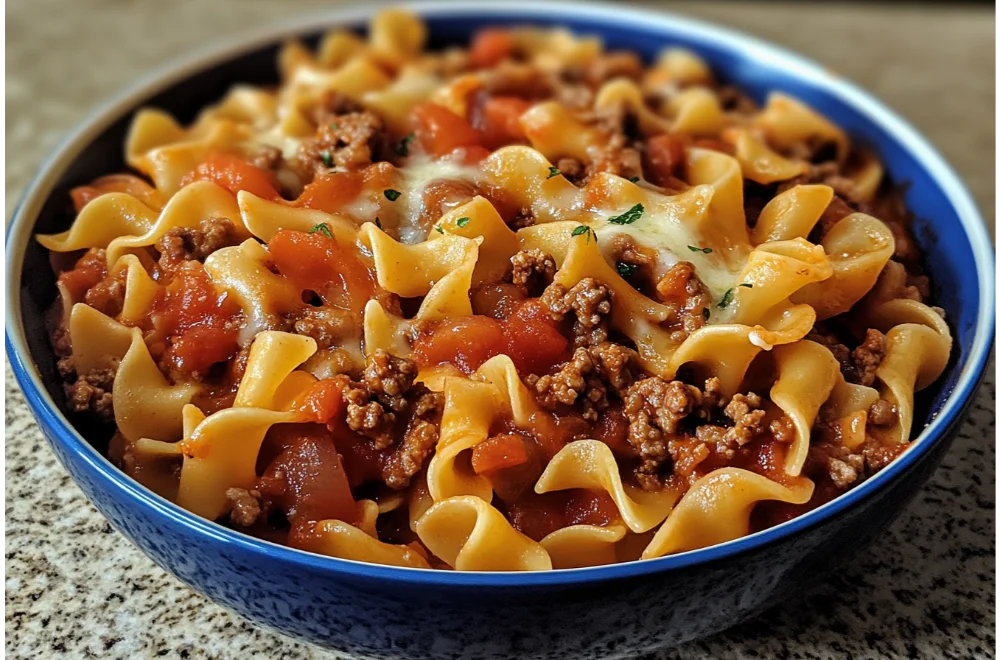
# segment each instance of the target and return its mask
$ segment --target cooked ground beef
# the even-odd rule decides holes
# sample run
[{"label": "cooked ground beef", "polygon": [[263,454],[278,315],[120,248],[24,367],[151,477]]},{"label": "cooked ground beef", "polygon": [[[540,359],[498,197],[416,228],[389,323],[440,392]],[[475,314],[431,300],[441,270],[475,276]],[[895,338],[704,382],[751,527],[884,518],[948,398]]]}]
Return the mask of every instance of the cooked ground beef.
[{"label": "cooked ground beef", "polygon": [[126,272],[122,270],[116,274],[106,277],[88,290],[84,296],[83,302],[104,314],[113,318],[117,317],[122,311],[125,298],[125,280]]},{"label": "cooked ground beef", "polygon": [[440,435],[440,415],[443,404],[442,394],[424,390],[413,402],[413,414],[402,441],[381,472],[386,485],[397,491],[408,487],[412,478],[420,471],[435,447]]},{"label": "cooked ground beef", "polygon": [[164,270],[172,271],[185,261],[195,260],[202,262],[211,254],[219,249],[238,244],[238,237],[232,222],[225,218],[208,218],[200,222],[197,228],[176,227],[168,231],[156,244],[156,249],[160,253],[159,264]]},{"label": "cooked ground beef", "polygon": [[868,415],[868,423],[877,426],[889,426],[895,423],[898,419],[898,413],[895,406],[885,400],[880,399],[871,406]]},{"label": "cooked ground beef", "polygon": [[83,375],[79,375],[75,381],[65,386],[66,393],[70,409],[77,413],[92,412],[100,421],[109,423],[114,421],[113,399],[112,389],[118,365],[106,368],[93,370]]},{"label": "cooked ground beef", "polygon": [[544,287],[550,283],[556,272],[556,263],[553,257],[538,249],[521,250],[511,257],[512,270],[511,281],[526,295],[530,295],[535,288],[532,284],[541,283]]},{"label": "cooked ground beef", "polygon": [[605,342],[595,346],[577,347],[570,361],[551,374],[542,376],[530,375],[525,380],[536,392],[538,402],[549,411],[563,411],[579,403],[583,419],[597,421],[599,412],[605,410],[609,404],[609,393],[620,399],[624,399],[625,391],[634,381],[638,372],[637,355],[633,350],[612,342]]},{"label": "cooked ground beef", "polygon": [[229,488],[225,493],[229,506],[229,519],[235,526],[248,527],[254,524],[261,514],[261,493],[255,489]]},{"label": "cooked ground beef", "polygon": [[336,90],[326,90],[322,95],[313,112],[313,121],[318,125],[335,121],[338,116],[353,113],[359,113],[364,111],[364,107],[350,97]]},{"label": "cooked ground beef", "polygon": [[347,423],[351,429],[372,439],[376,450],[386,450],[394,444],[398,417],[409,413],[409,420],[402,440],[383,469],[383,477],[389,488],[404,489],[411,479],[421,468],[435,446],[439,434],[440,416],[443,405],[443,395],[430,391],[421,384],[413,384],[418,369],[412,360],[394,357],[379,349],[370,356],[360,382],[350,382],[343,393],[347,406]]},{"label": "cooked ground beef", "polygon": [[569,157],[559,158],[555,166],[564,177],[576,185],[582,185],[586,182],[587,172],[586,165],[576,158]]},{"label": "cooked ground beef", "polygon": [[669,458],[668,443],[678,432],[678,424],[691,413],[700,397],[700,392],[694,387],[677,380],[671,381],[656,376],[637,381],[628,389],[624,401],[624,412],[629,422],[627,440],[640,455],[640,463],[636,471],[636,478],[644,490],[659,490],[662,486],[661,468]]},{"label": "cooked ground beef", "polygon": [[276,147],[269,145],[260,145],[249,157],[249,162],[256,167],[271,172],[273,172],[281,166],[283,158],[282,151]]},{"label": "cooked ground beef", "polygon": [[710,307],[712,300],[710,292],[697,276],[694,265],[689,262],[681,261],[672,266],[656,284],[656,290],[660,300],[674,311],[673,322],[675,341],[682,341],[687,335],[704,326],[706,322],[704,310]]},{"label": "cooked ground beef", "polygon": [[763,429],[765,411],[761,409],[762,401],[760,396],[752,392],[745,395],[741,393],[735,395],[725,407],[724,414],[735,423],[726,433],[726,440],[734,442],[739,446],[743,446],[756,438]]},{"label": "cooked ground beef", "polygon": [[354,314],[346,310],[326,306],[316,307],[303,307],[297,314],[292,324],[293,329],[296,334],[312,337],[316,342],[319,349],[327,349],[339,343],[345,337],[354,333],[359,325]]},{"label": "cooked ground beef", "polygon": [[824,328],[817,326],[806,338],[821,344],[828,348],[841,365],[841,372],[847,381],[867,386],[874,385],[876,371],[884,358],[886,346],[885,341],[885,335],[874,329],[867,330],[865,338],[853,351],[842,343],[838,337]]},{"label": "cooked ground beef", "polygon": [[789,444],[795,440],[796,434],[796,429],[791,419],[784,414],[783,416],[771,422],[769,428],[775,440],[784,443]]},{"label": "cooked ground beef", "polygon": [[331,116],[329,120],[320,124],[314,137],[303,142],[297,158],[301,169],[307,174],[314,176],[334,169],[341,170],[353,170],[360,169],[380,159],[385,149],[386,136],[382,122],[377,115],[369,111],[361,111]]},{"label": "cooked ground beef", "polygon": [[884,445],[870,435],[863,444],[854,451],[842,445],[823,442],[811,444],[803,473],[815,478],[828,478],[838,489],[845,490],[866,479],[885,467],[907,447],[905,443],[888,445]]},{"label": "cooked ground beef", "polygon": [[445,214],[472,200],[477,194],[476,186],[472,182],[456,179],[439,179],[430,182],[424,189],[422,193],[422,204],[419,223],[424,229],[429,231],[436,222]]},{"label": "cooked ground beef", "polygon": [[606,341],[608,337],[608,318],[611,312],[612,290],[593,278],[584,278],[567,290],[561,284],[555,283],[546,288],[540,299],[554,320],[561,321],[571,312],[576,316],[573,331],[574,337],[574,346],[593,346]]}]

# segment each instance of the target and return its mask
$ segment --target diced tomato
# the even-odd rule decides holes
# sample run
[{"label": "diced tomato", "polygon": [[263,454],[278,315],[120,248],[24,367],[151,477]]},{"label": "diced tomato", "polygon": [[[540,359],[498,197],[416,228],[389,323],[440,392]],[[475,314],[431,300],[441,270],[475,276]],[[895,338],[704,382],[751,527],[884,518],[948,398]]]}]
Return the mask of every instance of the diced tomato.
[{"label": "diced tomato", "polygon": [[196,327],[189,329],[176,337],[167,350],[167,356],[178,369],[186,373],[204,373],[214,364],[230,359],[237,349],[236,334],[233,330],[216,327]]},{"label": "diced tomato", "polygon": [[484,93],[476,98],[476,102],[472,104],[471,120],[472,126],[481,132],[485,145],[493,149],[515,142],[523,141],[526,137],[518,119],[530,106],[529,101],[513,96],[502,96],[490,97]]},{"label": "diced tomato", "polygon": [[567,523],[571,525],[583,525],[606,526],[618,518],[619,514],[618,508],[611,497],[606,492],[578,489],[568,491],[570,495],[566,506]]},{"label": "diced tomato", "polygon": [[299,524],[305,521],[312,523],[323,520],[332,519],[353,522],[357,514],[357,507],[349,486],[342,460],[330,438],[317,435],[304,435],[283,451],[272,461],[259,481],[258,490],[281,507],[289,521],[293,523],[293,532],[289,538],[290,545],[300,547],[308,541],[302,536],[311,530],[311,526]]},{"label": "diced tomato", "polygon": [[538,300],[532,299],[522,304],[503,325],[506,342],[506,352],[511,358],[521,373],[543,373],[555,364],[568,358],[568,340],[560,332],[558,327]]},{"label": "diced tomato", "polygon": [[630,456],[635,454],[635,449],[627,442],[627,435],[629,423],[622,410],[621,405],[614,405],[601,413],[592,433],[593,438],[599,440],[607,445],[616,453]]},{"label": "diced tomato", "polygon": [[375,292],[374,275],[360,260],[353,246],[342,246],[333,238],[319,231],[311,233],[280,229],[272,238],[268,245],[271,258],[280,273],[301,288],[315,291],[326,303],[360,311]]},{"label": "diced tomato", "polygon": [[494,471],[498,469],[513,467],[527,462],[528,456],[524,441],[518,434],[500,434],[491,437],[477,445],[473,450],[472,457],[472,466],[475,473],[480,474]]},{"label": "diced tomato", "polygon": [[218,291],[200,263],[187,261],[167,285],[163,294],[155,301],[150,320],[159,335],[169,340],[165,357],[178,369],[186,373],[203,372],[213,364],[230,359],[238,349],[238,332],[235,320],[242,313],[240,307],[225,294]]},{"label": "diced tomato", "polygon": [[415,107],[412,112],[417,140],[424,150],[434,155],[442,156],[462,147],[469,147],[482,144],[482,135],[463,118],[444,107],[431,102],[425,102]]},{"label": "diced tomato", "polygon": [[667,134],[663,134],[648,138],[643,162],[645,178],[656,185],[664,185],[679,175],[685,158],[684,146],[680,139],[675,136]]},{"label": "diced tomato", "polygon": [[228,190],[235,196],[240,190],[245,190],[259,197],[270,200],[279,197],[274,180],[271,174],[233,155],[222,153],[213,153],[182,179],[181,184],[186,185],[197,180],[206,180],[211,181]]},{"label": "diced tomato", "polygon": [[335,377],[321,380],[317,382],[295,402],[294,408],[309,421],[326,424],[339,417],[345,406],[343,398],[343,391],[345,384],[345,377]]},{"label": "diced tomato", "polygon": [[418,364],[426,366],[451,363],[466,373],[472,373],[485,361],[501,352],[504,346],[504,334],[502,325],[492,318],[481,316],[469,316],[444,320],[429,333],[418,338],[414,345],[414,357]]},{"label": "diced tomato", "polygon": [[356,199],[361,191],[363,180],[356,172],[332,172],[320,175],[307,185],[294,203],[295,206],[319,210],[329,213],[337,213],[342,207]]},{"label": "diced tomato", "polygon": [[508,31],[496,28],[488,28],[475,33],[469,47],[469,56],[471,65],[476,69],[491,68],[511,55],[513,50],[513,41]]},{"label": "diced tomato", "polygon": [[59,275],[58,281],[66,287],[74,301],[82,300],[87,291],[104,279],[107,274],[106,259],[99,251],[89,250],[78,260],[73,269],[64,272]]},{"label": "diced tomato", "polygon": [[383,450],[376,450],[371,440],[349,430],[346,424],[330,424],[336,427],[334,434],[336,444],[342,456],[349,483],[354,488],[370,482],[383,481],[383,470],[397,447],[392,446]]}]

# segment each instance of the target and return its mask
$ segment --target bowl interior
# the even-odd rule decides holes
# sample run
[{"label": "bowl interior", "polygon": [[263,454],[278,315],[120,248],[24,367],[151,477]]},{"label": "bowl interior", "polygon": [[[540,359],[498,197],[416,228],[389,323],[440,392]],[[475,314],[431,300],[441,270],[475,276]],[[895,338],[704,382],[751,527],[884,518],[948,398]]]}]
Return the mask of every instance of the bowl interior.
[{"label": "bowl interior", "polygon": [[[935,417],[962,378],[961,400],[968,397],[986,358],[992,330],[992,251],[982,223],[967,193],[944,162],[911,128],[867,96],[813,64],[761,42],[689,20],[624,10],[540,4],[502,7],[428,6],[424,12],[432,48],[466,42],[471,32],[487,24],[527,23],[564,26],[578,33],[600,35],[609,49],[633,49],[650,61],[664,46],[684,46],[701,54],[723,80],[745,89],[759,102],[772,90],[784,91],[807,102],[844,128],[856,140],[878,152],[891,179],[906,186],[906,204],[916,215],[915,230],[933,281],[934,303],[944,308],[956,342],[948,372],[932,387],[918,394],[916,429]],[[325,27],[343,16],[334,14],[330,21],[314,20],[277,31],[221,55],[207,55],[173,71],[172,75],[132,93],[90,125],[90,132],[75,135],[51,164],[31,187],[11,226],[8,258],[8,337],[17,353],[22,332],[27,348],[26,362],[34,362],[46,390],[65,413],[65,401],[45,326],[46,311],[57,297],[47,253],[29,235],[64,231],[73,219],[68,190],[104,174],[125,170],[123,150],[124,136],[136,108],[147,105],[163,108],[183,123],[190,122],[201,108],[220,99],[232,83],[269,84],[277,83],[276,52],[284,34],[298,33],[314,46]],[[100,449],[105,441],[83,424],[76,425],[83,436]],[[357,11],[345,24],[358,29],[365,23],[363,14]],[[880,479],[873,479],[844,497],[858,497]],[[961,401],[949,405],[953,414],[961,407]]]}]

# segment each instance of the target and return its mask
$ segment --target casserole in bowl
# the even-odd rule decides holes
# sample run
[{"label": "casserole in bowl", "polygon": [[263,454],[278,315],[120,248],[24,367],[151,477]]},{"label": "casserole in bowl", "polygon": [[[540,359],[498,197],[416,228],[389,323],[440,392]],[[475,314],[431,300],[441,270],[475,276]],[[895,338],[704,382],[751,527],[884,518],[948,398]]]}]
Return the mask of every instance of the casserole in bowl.
[{"label": "casserole in bowl", "polygon": [[[656,572],[658,581],[662,576],[658,574],[662,569],[669,575],[671,569],[689,562],[694,562],[700,567],[702,561],[710,560],[719,556],[713,555],[711,550],[708,554],[702,553],[696,553],[688,556],[684,555],[679,555],[670,559],[676,560],[671,562],[658,560],[647,562],[641,564],[628,566],[628,570],[617,574],[613,571],[605,569],[588,569],[577,571],[578,577],[573,579],[569,577],[569,573],[565,573],[559,577],[552,576],[551,578],[539,580],[536,575],[529,578],[524,578],[520,576],[516,579],[512,576],[489,576],[485,575],[471,576],[458,576],[449,575],[445,577],[432,579],[428,578],[418,577],[411,572],[409,575],[402,575],[398,578],[404,582],[412,580],[424,581],[426,580],[432,583],[439,581],[446,583],[459,584],[463,581],[468,580],[467,584],[473,584],[478,582],[482,584],[489,584],[494,589],[501,591],[513,591],[512,587],[537,587],[543,584],[550,583],[561,583],[566,586],[572,584],[578,587],[583,583],[577,583],[576,580],[597,581],[614,578],[619,578],[629,576],[633,576],[640,579],[631,581],[635,584],[631,586],[638,588],[647,588],[654,587],[654,581],[650,576],[650,571]],[[867,138],[872,142],[879,153],[882,153],[887,162],[889,171],[896,180],[912,180],[915,184],[914,191],[926,192],[921,185],[923,183],[917,175],[920,173],[919,169],[913,172],[904,169],[900,169],[894,165],[891,150],[891,144],[888,152],[883,152],[883,145],[879,143],[880,136],[885,142],[885,136],[879,134],[871,135],[866,135],[864,127],[858,128],[851,123],[859,121],[855,118],[852,119],[851,115],[831,101],[825,105],[824,102],[816,103],[814,99],[807,99],[811,102],[839,122],[845,125],[851,130],[852,134],[861,138]],[[720,56],[705,44],[697,43],[692,43],[688,40],[682,39],[668,39],[665,41],[676,41],[684,45],[692,47],[706,57],[716,68],[722,75],[726,75],[735,82],[741,83],[746,86],[752,91],[761,91],[763,90],[754,88],[752,77],[749,79],[743,79],[739,76],[742,71],[738,70],[730,74],[725,65],[719,66],[720,62],[718,60]],[[194,568],[198,571],[214,571],[218,569],[227,562],[235,560],[239,558],[241,553],[235,552],[212,561],[194,561],[189,564],[189,568]],[[171,94],[165,94],[163,98],[154,100],[152,104],[162,106],[174,111],[183,119],[188,119],[193,112],[194,106],[185,110],[182,108],[176,108],[171,106],[170,96],[177,98],[184,96],[175,92]],[[888,470],[898,472],[902,469],[901,465],[912,465],[915,460],[913,456],[921,446],[921,444],[926,438],[916,442],[909,452],[905,453],[896,463],[890,465]],[[820,93],[815,90],[807,89],[801,89],[787,85],[770,85],[769,88],[775,87],[792,92],[806,99],[809,94],[816,95]],[[727,553],[735,552],[739,553],[743,550],[754,547],[753,545],[749,546],[740,546],[738,541],[736,545],[722,546],[713,549],[713,551],[722,552],[722,557],[732,557]],[[940,217],[941,210],[936,208],[932,208],[928,206],[922,207],[910,200],[911,208],[915,208],[919,216],[925,213],[929,216],[939,215],[931,222],[937,222],[937,217]],[[73,185],[77,183],[84,183],[98,174],[102,174],[110,171],[114,171],[115,167],[105,168],[98,171],[95,170],[83,175],[78,180],[67,181],[67,185]],[[883,475],[875,477],[870,481],[862,485],[856,492],[870,492],[876,489],[876,485],[888,479]],[[953,323],[957,319],[961,324],[962,312],[960,304],[956,309],[948,309],[948,317]],[[434,16],[432,11],[429,20],[431,26],[432,34],[439,34],[442,25],[446,25],[447,23],[434,22],[438,20]],[[251,543],[251,547],[265,547],[267,552],[278,552],[281,556],[286,557],[290,554],[295,557],[296,553],[282,554],[288,552],[265,546],[258,544],[255,545]],[[418,598],[431,598],[437,590],[424,587],[416,590],[424,594]],[[248,542],[244,538],[237,535],[229,535],[221,530],[217,530],[214,534],[222,534],[224,538],[231,539],[236,539],[240,542]],[[740,575],[744,583],[746,574],[758,575],[759,573],[752,570],[747,570],[739,569],[732,572]],[[37,228],[43,232],[53,232],[65,227],[55,227],[53,224],[45,228],[44,223]],[[330,629],[325,633],[334,636],[341,635],[342,631],[336,631],[328,619],[326,627]],[[380,572],[374,567],[365,567],[364,572],[367,575],[378,576]],[[962,327],[952,326],[959,344],[961,344]],[[231,80],[247,80],[249,77],[241,74],[235,74],[230,77]],[[121,513],[117,519],[115,515],[110,516],[120,525],[128,528],[128,521],[119,520]],[[796,524],[807,525],[806,521],[810,519],[810,515],[794,522],[792,528]],[[946,268],[940,277],[944,278],[944,284],[948,282],[947,278],[956,276],[948,273]],[[705,623],[714,618],[705,614],[701,614],[698,618],[702,620],[701,623]],[[342,565],[342,562],[332,562],[328,560],[322,560],[327,563],[320,562],[323,566]],[[764,539],[764,543],[769,542],[766,534],[762,536],[750,537],[744,541],[750,541],[750,539]],[[441,635],[443,640],[447,638],[447,634],[440,629],[436,629],[433,634],[438,635]],[[610,45],[615,45],[614,36],[611,34],[606,34],[605,36]],[[582,24],[580,26],[572,25],[575,28],[579,27],[581,32],[585,32],[593,28]],[[717,293],[716,300],[720,302],[725,299],[725,295],[721,291]],[[420,628],[426,635],[432,634],[429,632],[431,628],[421,625]],[[947,403],[944,407],[942,417],[946,419],[948,410]],[[782,529],[788,530],[790,526],[786,525],[783,527],[775,528],[772,532],[777,532]],[[375,643],[375,636],[364,640],[364,643]],[[624,588],[629,580],[619,583],[616,588]],[[739,556],[744,560],[750,559],[751,554],[743,554]],[[769,554],[771,560],[777,560],[780,554]],[[659,588],[652,588],[651,594],[663,587],[665,583],[659,583]],[[561,593],[564,594],[565,588],[552,592],[554,596]],[[45,306],[53,297],[51,290],[48,297],[44,302]],[[555,621],[549,630],[558,629],[560,626]],[[222,597],[224,601],[226,596],[219,596],[218,593],[225,593],[225,587],[219,587],[223,591],[217,592],[217,597]],[[683,606],[674,610],[674,616],[683,611]],[[199,577],[188,575],[186,579],[198,581]],[[216,89],[212,98],[217,98],[222,91]],[[947,243],[946,237],[940,235],[939,240],[942,243]],[[39,363],[43,363],[43,371],[44,369],[44,357],[36,357]],[[119,479],[120,475],[114,474],[109,476],[112,480]],[[135,488],[133,484],[123,482],[124,487]],[[775,552],[779,552],[778,548],[770,548],[767,553]],[[182,572],[180,567],[174,565],[173,570],[176,572]],[[306,562],[319,561],[317,558],[310,557]],[[935,278],[939,277],[937,270],[933,270],[932,274]],[[39,305],[44,303],[40,295],[37,299]],[[678,630],[686,627],[680,622],[678,622]],[[962,347],[959,352],[963,352],[963,360],[967,352]],[[309,573],[301,567],[302,571],[300,577]],[[192,524],[195,524],[182,515],[181,518]],[[630,637],[637,639],[642,635],[630,635]],[[544,618],[537,615],[533,615],[536,619],[540,620]],[[50,358],[49,371],[52,372],[51,357]],[[831,507],[828,507],[819,511],[829,511]],[[948,373],[953,376],[958,375],[953,371]],[[817,514],[810,514],[815,521]],[[270,601],[271,604],[277,604],[273,598]],[[953,302],[953,307],[960,301],[948,301]],[[843,500],[837,500],[834,505],[841,503]],[[200,585],[202,589],[207,589],[206,585]],[[216,69],[213,74],[219,73],[220,69]],[[409,573],[406,571],[397,571],[397,573]],[[938,284],[942,283],[942,279],[937,279]],[[589,243],[589,233],[585,237]],[[625,569],[625,565],[616,568]],[[260,619],[261,615],[258,613],[256,618]],[[549,651],[555,650],[554,648],[545,649]],[[673,628],[674,626],[667,625],[667,628]],[[970,337],[967,333],[966,337],[967,341]],[[147,497],[151,497],[148,493],[144,493]],[[684,634],[692,634],[690,630]],[[98,501],[100,504],[101,499],[98,495]],[[979,341],[985,341],[981,336]],[[579,620],[581,617],[577,615],[576,619]],[[175,511],[168,507],[168,511]],[[927,409],[922,406],[917,406],[923,409]],[[163,505],[163,503],[156,500],[159,504]],[[933,431],[933,423],[930,431]],[[838,113],[839,113],[843,114],[842,118]],[[336,571],[341,569],[330,569]],[[491,21],[484,21],[485,24]],[[695,247],[702,247],[700,244]],[[832,106],[827,106],[832,102]],[[597,242],[596,235],[594,241]],[[311,577],[310,581],[315,581]],[[205,101],[210,100],[206,97]],[[165,551],[161,548],[160,552]],[[203,105],[203,102],[197,105]],[[940,419],[934,423],[940,422]],[[784,563],[779,560],[778,563]],[[590,628],[596,631],[596,628]],[[55,222],[51,218],[50,221]],[[51,385],[55,385],[54,381]],[[892,483],[896,483],[894,479]],[[134,529],[132,533],[136,533]],[[864,535],[856,535],[860,537]],[[647,576],[639,578],[643,575]],[[773,540],[774,537],[769,537]],[[925,207],[927,211],[923,210]]]}]

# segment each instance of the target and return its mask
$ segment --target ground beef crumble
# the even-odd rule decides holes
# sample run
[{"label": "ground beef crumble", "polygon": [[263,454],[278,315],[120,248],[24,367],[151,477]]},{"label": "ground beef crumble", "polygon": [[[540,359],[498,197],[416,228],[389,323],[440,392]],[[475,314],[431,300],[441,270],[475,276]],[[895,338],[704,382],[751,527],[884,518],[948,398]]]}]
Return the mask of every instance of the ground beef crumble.
[{"label": "ground beef crumble", "polygon": [[384,154],[387,139],[382,120],[372,111],[353,111],[343,114],[331,115],[319,125],[314,137],[304,141],[297,156],[300,168],[304,173],[313,177],[331,170],[358,170],[381,159]]},{"label": "ground beef crumble", "polygon": [[395,489],[405,488],[413,476],[420,470],[432,451],[439,436],[440,415],[443,405],[443,396],[413,381],[417,373],[417,365],[411,360],[392,356],[380,349],[370,356],[360,381],[349,383],[343,393],[347,406],[347,425],[354,431],[371,439],[377,451],[386,450],[394,444],[399,420],[409,414],[409,419],[400,442],[383,469],[383,478],[389,487]]},{"label": "ground beef crumble", "polygon": [[574,346],[592,346],[608,341],[608,318],[611,312],[612,292],[610,288],[593,278],[585,278],[574,284],[568,291],[562,284],[554,283],[546,288],[540,299],[554,320],[561,321],[571,313],[576,317],[573,329]]},{"label": "ground beef crumble", "polygon": [[261,493],[255,489],[229,488],[225,494],[230,509],[229,514],[229,520],[235,525],[241,527],[250,527],[257,521],[262,512],[261,499]]},{"label": "ground beef crumble", "polygon": [[229,219],[212,217],[201,221],[196,228],[175,227],[162,236],[155,246],[160,255],[158,264],[163,270],[172,271],[178,268],[183,262],[192,260],[203,262],[209,255],[222,248],[236,245],[239,241],[233,224]]},{"label": "ground beef crumble", "polygon": [[106,368],[95,369],[78,376],[74,382],[66,384],[65,388],[70,409],[78,413],[91,412],[102,422],[110,423],[114,421],[113,398],[112,389],[117,369],[117,364]]},{"label": "ground beef crumble", "polygon": [[656,289],[659,299],[674,311],[673,317],[675,329],[672,338],[677,342],[682,341],[691,333],[705,325],[704,309],[709,309],[712,301],[711,294],[708,289],[697,276],[694,265],[689,262],[681,261],[672,266],[656,284]]},{"label": "ground beef crumble", "polygon": [[548,286],[556,272],[556,262],[552,256],[538,249],[521,250],[511,257],[512,270],[511,281],[516,286],[526,295],[531,295],[533,284],[541,282]]},{"label": "ground beef crumble", "polygon": [[875,381],[875,375],[885,355],[886,345],[885,335],[874,329],[868,329],[864,339],[856,348],[852,350],[842,343],[836,335],[825,328],[817,326],[806,338],[827,347],[840,364],[842,374],[847,381],[866,386],[872,386]]}]

